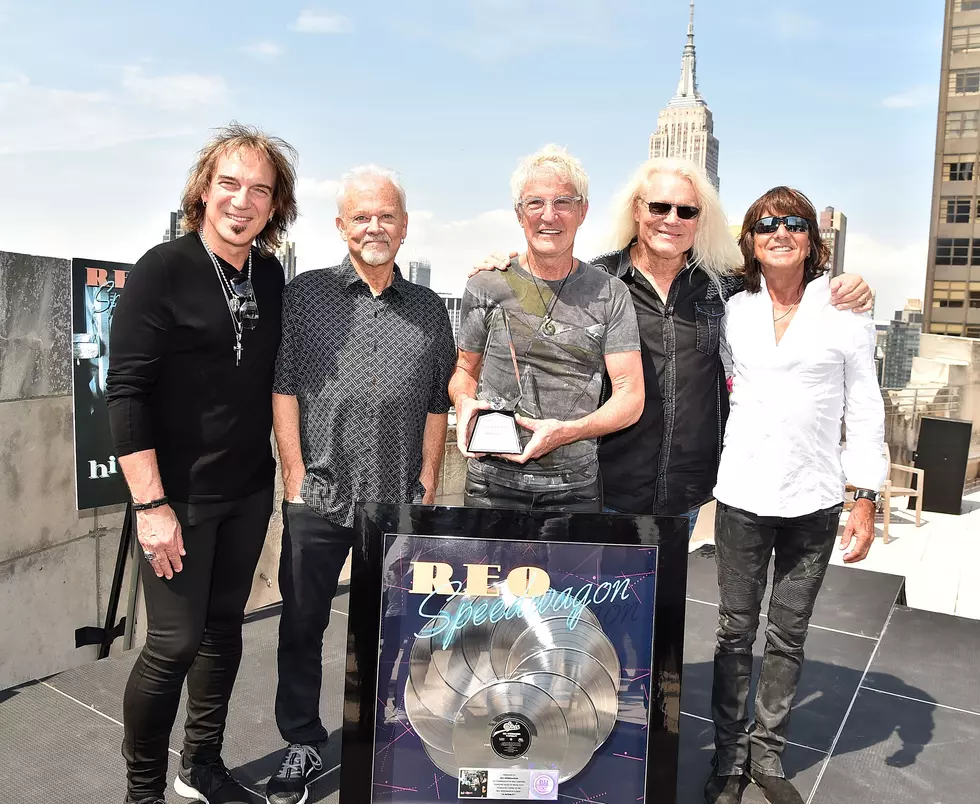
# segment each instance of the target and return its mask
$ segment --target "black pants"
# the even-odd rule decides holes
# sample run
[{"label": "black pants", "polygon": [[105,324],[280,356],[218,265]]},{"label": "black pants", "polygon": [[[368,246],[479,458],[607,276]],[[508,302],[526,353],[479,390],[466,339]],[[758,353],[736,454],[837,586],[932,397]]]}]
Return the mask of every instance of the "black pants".
[{"label": "black pants", "polygon": [[353,529],[339,526],[324,519],[303,503],[284,502],[282,546],[279,575],[282,609],[279,631],[278,660],[278,681],[275,710],[277,724],[285,742],[310,744],[327,740],[328,734],[320,718],[320,696],[322,680],[322,651],[323,635],[329,623],[331,607],[341,572],[354,538]]},{"label": "black pants", "polygon": [[601,477],[597,476],[593,482],[581,487],[563,489],[552,491],[534,491],[514,488],[480,478],[468,471],[464,486],[464,506],[474,508],[489,508],[570,512],[594,512],[599,513],[603,512]]},{"label": "black pants", "polygon": [[[785,746],[790,714],[800,675],[809,620],[832,553],[841,511],[841,505],[796,518],[763,517],[717,502],[715,540],[720,600],[712,695],[712,717],[715,727],[717,770],[720,775],[744,774],[747,761],[755,773],[783,777],[780,756]],[[754,723],[748,728],[748,700],[753,660],[752,653],[766,587],[768,564],[775,554],[773,587],[768,613],[765,648],[756,697]]]},{"label": "black pants", "polygon": [[181,689],[186,677],[188,692],[184,752],[193,762],[216,758],[220,754],[229,701],[241,659],[244,608],[251,589],[253,576],[265,539],[272,508],[272,487],[242,499],[225,503],[193,504],[171,503],[181,527],[185,551],[182,570],[170,580],[157,577],[148,563],[142,560],[140,568],[147,613],[147,640],[132,670],[124,693],[124,739],[122,751],[128,765],[128,796],[134,800],[163,795],[166,784],[169,739],[179,705]]}]

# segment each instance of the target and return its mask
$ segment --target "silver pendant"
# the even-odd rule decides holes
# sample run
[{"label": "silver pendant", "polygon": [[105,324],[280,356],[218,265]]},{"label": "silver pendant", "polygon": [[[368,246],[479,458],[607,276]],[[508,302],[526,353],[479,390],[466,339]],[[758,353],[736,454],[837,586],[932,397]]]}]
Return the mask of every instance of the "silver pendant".
[{"label": "silver pendant", "polygon": [[241,305],[241,301],[236,295],[228,299],[228,304],[232,314],[237,316],[239,312]]},{"label": "silver pendant", "polygon": [[546,316],[542,324],[542,330],[546,335],[552,336],[556,334],[556,327],[553,321],[550,316]]}]

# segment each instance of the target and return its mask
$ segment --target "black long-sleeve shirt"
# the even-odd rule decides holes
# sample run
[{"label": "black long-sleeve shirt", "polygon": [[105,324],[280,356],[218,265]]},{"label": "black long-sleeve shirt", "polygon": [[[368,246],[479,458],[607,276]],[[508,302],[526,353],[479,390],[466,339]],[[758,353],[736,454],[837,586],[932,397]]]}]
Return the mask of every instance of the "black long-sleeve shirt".
[{"label": "black long-sleeve shirt", "polygon": [[[275,362],[281,335],[281,310],[284,276],[280,263],[253,250],[251,278],[259,310],[258,327],[243,333],[241,363],[236,367],[235,334],[223,289],[197,232],[150,249],[130,271],[114,312],[110,337],[110,361],[107,379],[107,405],[117,456],[155,448],[165,493],[173,500],[188,502],[222,502],[242,498],[274,483],[275,464],[271,448],[272,411],[271,398]],[[229,279],[239,274],[236,269],[219,258],[219,264]]]}]

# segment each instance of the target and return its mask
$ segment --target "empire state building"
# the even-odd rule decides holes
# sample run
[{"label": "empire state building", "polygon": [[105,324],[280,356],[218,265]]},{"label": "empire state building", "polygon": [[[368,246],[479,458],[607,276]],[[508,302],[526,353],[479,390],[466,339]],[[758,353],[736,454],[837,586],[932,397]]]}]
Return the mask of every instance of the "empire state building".
[{"label": "empire state building", "polygon": [[718,166],[719,143],[713,133],[713,115],[698,91],[696,72],[696,60],[694,38],[694,0],[690,4],[690,18],[686,44],[683,51],[680,79],[676,94],[659,114],[656,132],[651,135],[649,157],[677,157],[691,160],[701,166],[716,189],[719,187]]}]

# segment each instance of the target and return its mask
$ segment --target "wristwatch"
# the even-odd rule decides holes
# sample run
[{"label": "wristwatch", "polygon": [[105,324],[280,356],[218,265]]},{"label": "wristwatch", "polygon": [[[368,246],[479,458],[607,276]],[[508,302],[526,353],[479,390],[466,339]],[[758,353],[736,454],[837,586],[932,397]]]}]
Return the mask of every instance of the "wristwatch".
[{"label": "wristwatch", "polygon": [[859,488],[854,492],[854,500],[856,501],[860,499],[868,499],[874,504],[876,504],[878,497],[878,492],[869,489]]}]

